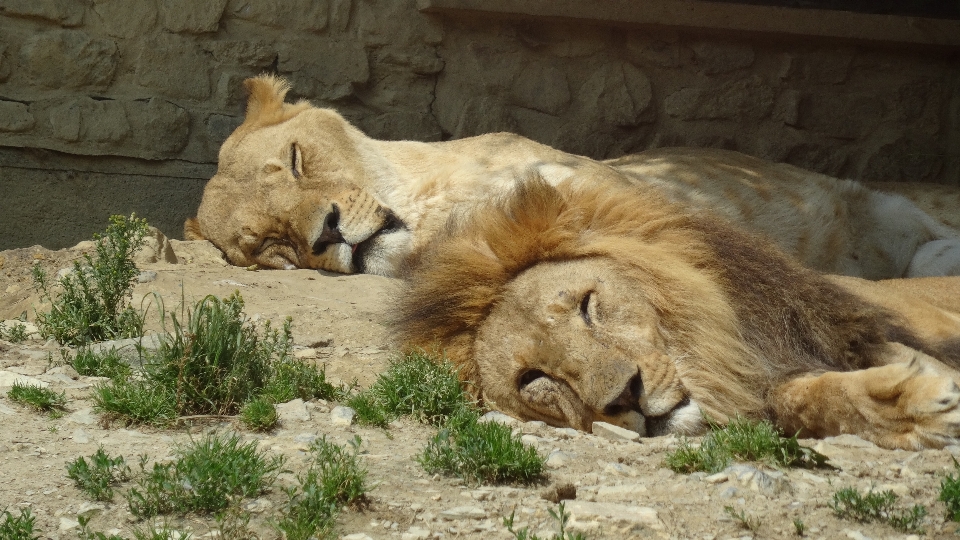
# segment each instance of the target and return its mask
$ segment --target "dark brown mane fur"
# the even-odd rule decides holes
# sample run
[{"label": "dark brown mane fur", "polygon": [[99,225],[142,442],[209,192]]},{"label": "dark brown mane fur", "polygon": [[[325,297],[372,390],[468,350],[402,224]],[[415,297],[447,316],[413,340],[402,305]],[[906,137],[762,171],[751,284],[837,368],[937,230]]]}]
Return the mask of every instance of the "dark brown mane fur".
[{"label": "dark brown mane fur", "polygon": [[[739,404],[737,411],[756,411],[772,384],[798,372],[861,369],[876,364],[884,344],[890,339],[933,352],[888,312],[866,302],[793,262],[768,242],[713,217],[689,215],[654,194],[604,186],[587,187],[564,184],[555,188],[535,179],[525,183],[503,203],[479,210],[471,223],[452,229],[412,259],[406,271],[407,284],[396,313],[395,329],[400,342],[409,347],[440,348],[461,371],[462,379],[481,385],[473,357],[476,333],[507,284],[524,270],[541,262],[605,256],[630,265],[646,276],[643,286],[673,335],[699,336],[704,342],[700,312],[716,308],[716,313],[735,313],[739,333],[726,339],[741,342],[748,352],[742,355],[719,354],[700,351],[713,345],[705,343],[690,343],[687,356],[704,358],[688,376],[701,376],[701,386],[722,392],[753,394],[755,402]],[[702,285],[687,284],[687,278],[713,283],[718,295],[704,296]]]}]

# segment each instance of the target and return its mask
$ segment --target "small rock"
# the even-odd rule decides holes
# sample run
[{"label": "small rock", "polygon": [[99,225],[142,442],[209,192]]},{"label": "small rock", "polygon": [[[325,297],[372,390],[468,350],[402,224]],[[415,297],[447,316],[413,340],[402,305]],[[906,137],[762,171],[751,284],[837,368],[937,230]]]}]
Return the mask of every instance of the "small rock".
[{"label": "small rock", "polygon": [[310,415],[305,403],[302,399],[298,398],[275,406],[278,415],[281,421],[310,421]]},{"label": "small rock", "polygon": [[70,365],[62,365],[50,369],[46,371],[45,375],[64,375],[68,377],[73,380],[77,380],[80,376],[78,372]]},{"label": "small rock", "polygon": [[42,381],[36,378],[8,371],[0,371],[0,388],[11,387],[15,384],[21,385],[47,387],[48,383]]},{"label": "small rock", "polygon": [[593,528],[593,524],[597,519],[619,523],[643,526],[655,530],[664,530],[664,525],[654,508],[623,504],[591,502],[575,500],[565,503],[565,510],[571,514],[569,525],[572,530],[580,530]]},{"label": "small rock", "polygon": [[573,456],[556,448],[548,456],[545,462],[545,465],[550,468],[559,468],[569,463]]},{"label": "small rock", "polygon": [[80,444],[86,444],[90,442],[90,438],[89,434],[82,429],[78,427],[73,433],[71,437],[74,442]]},{"label": "small rock", "polygon": [[618,463],[608,463],[604,466],[603,473],[620,476],[629,476],[634,477],[638,475],[637,471],[630,466]]},{"label": "small rock", "polygon": [[846,537],[855,540],[871,540],[871,538],[864,535],[861,531],[857,530],[846,530],[846,528],[843,532]]},{"label": "small rock", "polygon": [[314,359],[317,357],[317,353],[316,349],[311,348],[307,348],[301,350],[295,351],[294,356],[298,359]]},{"label": "small rock", "polygon": [[521,436],[521,442],[526,445],[536,447],[538,447],[547,442],[543,439],[534,435],[526,434]]},{"label": "small rock", "polygon": [[90,351],[98,354],[102,354],[108,352],[112,349],[116,351],[124,362],[136,367],[142,366],[142,362],[141,349],[145,355],[147,352],[154,351],[159,348],[161,342],[164,337],[159,334],[151,334],[138,338],[133,338],[101,342],[90,345]]},{"label": "small rock", "polygon": [[786,477],[782,472],[776,471],[762,471],[750,465],[740,464],[735,464],[724,470],[731,481],[736,481],[742,486],[766,495],[775,495],[786,492],[793,491]]},{"label": "small rock", "polygon": [[908,486],[901,484],[893,484],[887,483],[879,486],[876,490],[878,492],[892,491],[897,495],[901,497],[907,496],[910,492],[910,488]]},{"label": "small rock", "polygon": [[272,508],[273,504],[268,500],[263,498],[259,498],[245,504],[243,507],[246,510],[252,513],[262,513]]},{"label": "small rock", "polygon": [[158,275],[156,271],[150,270],[142,270],[137,277],[137,281],[140,283],[146,283],[151,282],[156,280]]},{"label": "small rock", "polygon": [[68,422],[85,425],[92,425],[96,423],[97,419],[93,412],[92,408],[88,407],[88,408],[79,409],[69,415],[64,419]]},{"label": "small rock", "polygon": [[16,414],[15,410],[7,406],[2,403],[0,403],[0,414],[9,415],[7,416]]},{"label": "small rock", "polygon": [[739,489],[732,486],[728,486],[719,493],[719,497],[722,499],[730,499],[739,496]]},{"label": "small rock", "polygon": [[614,441],[639,441],[640,434],[605,422],[594,422],[592,426],[592,434]]},{"label": "small rock", "polygon": [[59,521],[59,531],[65,533],[79,527],[79,521],[69,518],[61,517]]},{"label": "small rock", "polygon": [[349,426],[353,424],[356,413],[352,408],[344,406],[335,406],[330,414],[331,421],[334,425]]},{"label": "small rock", "polygon": [[100,503],[85,502],[81,503],[76,513],[79,517],[80,516],[87,518],[91,518],[96,515],[102,512],[106,509],[105,505]]},{"label": "small rock", "polygon": [[515,425],[519,422],[511,417],[498,411],[489,411],[480,417],[479,422],[496,422],[507,425]]},{"label": "small rock", "polygon": [[535,433],[546,427],[546,423],[541,421],[527,421],[522,424],[522,428],[525,433]]},{"label": "small rock", "polygon": [[355,533],[348,535],[342,537],[342,540],[374,540],[370,536],[365,533]]},{"label": "small rock", "polygon": [[447,520],[472,519],[481,519],[486,517],[486,512],[481,508],[473,506],[460,506],[441,511],[439,514],[440,517]]},{"label": "small rock", "polygon": [[707,482],[712,484],[716,484],[724,482],[728,480],[728,474],[725,472],[721,472],[706,477],[703,479]]},{"label": "small rock", "polygon": [[877,448],[876,445],[857,436],[852,434],[843,434],[837,436],[824,438],[823,442],[837,446],[863,448]]},{"label": "small rock", "polygon": [[301,444],[308,445],[312,444],[318,437],[315,433],[302,433],[294,436],[294,441]]},{"label": "small rock", "polygon": [[597,491],[595,498],[597,502],[626,501],[633,501],[645,495],[648,491],[646,486],[641,484],[625,484],[616,486],[601,486]]},{"label": "small rock", "polygon": [[420,540],[430,538],[431,534],[430,530],[417,527],[410,527],[406,532],[402,533],[401,540]]},{"label": "small rock", "polygon": [[582,437],[582,432],[572,428],[555,428],[555,431],[558,436],[563,439],[574,439]]}]

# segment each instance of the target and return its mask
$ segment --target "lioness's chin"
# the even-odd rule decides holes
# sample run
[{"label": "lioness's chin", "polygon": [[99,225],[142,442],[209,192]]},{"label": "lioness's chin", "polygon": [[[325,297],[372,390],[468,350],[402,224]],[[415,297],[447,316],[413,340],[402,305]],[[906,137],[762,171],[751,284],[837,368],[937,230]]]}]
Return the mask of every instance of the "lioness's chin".
[{"label": "lioness's chin", "polygon": [[353,262],[356,272],[379,275],[389,277],[394,277],[398,275],[398,263],[409,250],[411,235],[408,229],[401,228],[381,232],[358,245],[353,258]]},{"label": "lioness's chin", "polygon": [[658,436],[671,434],[682,435],[696,435],[702,433],[706,427],[700,407],[694,400],[690,399],[684,404],[674,409],[664,417],[659,418],[655,421],[648,421],[646,427],[646,436]]}]

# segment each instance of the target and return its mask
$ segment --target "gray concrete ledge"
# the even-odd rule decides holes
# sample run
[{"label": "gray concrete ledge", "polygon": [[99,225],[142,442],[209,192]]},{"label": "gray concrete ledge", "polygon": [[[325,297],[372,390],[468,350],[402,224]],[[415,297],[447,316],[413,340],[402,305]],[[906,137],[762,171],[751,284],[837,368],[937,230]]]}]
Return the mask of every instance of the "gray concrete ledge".
[{"label": "gray concrete ledge", "polygon": [[897,43],[954,48],[960,47],[960,21],[904,16],[867,14],[832,10],[804,9],[684,0],[608,0],[601,2],[584,2],[577,0],[417,0],[420,11],[437,13],[492,14],[509,16],[582,20],[626,26],[654,25],[799,37],[815,37],[884,43]]}]

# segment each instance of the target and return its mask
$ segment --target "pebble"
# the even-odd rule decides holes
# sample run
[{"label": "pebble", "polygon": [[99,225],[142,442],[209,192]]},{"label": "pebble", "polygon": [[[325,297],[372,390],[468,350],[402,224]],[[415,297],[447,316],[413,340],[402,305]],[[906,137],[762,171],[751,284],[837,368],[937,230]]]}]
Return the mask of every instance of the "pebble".
[{"label": "pebble", "polygon": [[431,534],[430,530],[414,526],[409,528],[408,530],[401,535],[401,540],[420,540],[430,538]]},{"label": "pebble", "polygon": [[762,471],[750,465],[742,464],[735,464],[724,470],[731,481],[739,483],[742,487],[746,487],[753,491],[769,495],[777,495],[781,493],[792,491],[792,487],[784,474],[778,471]]},{"label": "pebble", "polygon": [[640,434],[605,422],[593,422],[592,427],[592,433],[597,436],[610,440],[617,441],[639,441]]},{"label": "pebble", "polygon": [[572,428],[555,428],[556,434],[562,439],[575,439],[579,438],[583,436],[582,432]]},{"label": "pebble", "polygon": [[79,527],[79,521],[71,518],[61,517],[59,521],[59,532],[68,532],[78,527]]},{"label": "pebble", "polygon": [[858,436],[851,434],[844,434],[836,436],[823,438],[823,442],[825,443],[843,447],[870,448],[878,448],[875,444],[865,440]]},{"label": "pebble", "polygon": [[656,510],[652,508],[623,504],[594,502],[574,500],[565,502],[565,511],[570,513],[569,527],[574,530],[591,530],[596,529],[598,520],[644,526],[654,530],[664,530],[664,524],[660,519]]},{"label": "pebble", "polygon": [[46,371],[45,375],[64,375],[68,377],[73,380],[77,380],[80,376],[78,372],[70,365],[63,365],[52,368]]},{"label": "pebble", "polygon": [[137,281],[140,283],[146,283],[151,282],[156,280],[158,276],[157,272],[152,270],[142,270],[137,277]]},{"label": "pebble", "polygon": [[521,436],[521,442],[526,445],[536,447],[538,447],[547,442],[545,439],[536,436],[534,435],[526,434]]},{"label": "pebble", "polygon": [[252,513],[262,513],[272,508],[273,504],[268,500],[263,498],[259,498],[245,504],[243,507],[246,510]]},{"label": "pebble", "polygon": [[305,403],[302,399],[298,398],[275,406],[278,415],[281,421],[310,421],[310,415]]},{"label": "pebble", "polygon": [[[36,378],[12,372],[13,371],[0,371],[0,388],[6,388],[14,386],[14,384],[32,386],[39,386],[45,388],[49,384]],[[7,392],[3,392],[4,395]]]},{"label": "pebble", "polygon": [[161,341],[165,338],[160,334],[149,334],[139,338],[133,338],[118,340],[108,341],[92,344],[89,347],[92,352],[99,354],[106,353],[112,349],[115,350],[124,361],[129,364],[138,367],[142,365],[141,358],[141,349],[145,354],[159,348]]},{"label": "pebble", "polygon": [[313,359],[317,357],[317,351],[312,348],[308,348],[300,350],[294,352],[294,356],[298,359]]},{"label": "pebble", "polygon": [[474,506],[461,506],[444,510],[439,513],[440,517],[447,520],[472,519],[483,519],[487,514],[482,508]]},{"label": "pebble", "polygon": [[342,540],[373,540],[373,538],[366,534],[367,533],[355,533],[347,535],[342,537]]},{"label": "pebble", "polygon": [[511,417],[498,411],[489,411],[480,417],[479,422],[496,422],[507,425],[515,425],[519,422]]},{"label": "pebble", "polygon": [[80,444],[86,444],[90,442],[90,437],[88,433],[81,428],[77,428],[73,433],[71,437],[74,442]]},{"label": "pebble", "polygon": [[330,414],[331,421],[334,425],[349,426],[353,424],[356,413],[352,408],[344,406],[335,406]]},{"label": "pebble", "polygon": [[727,481],[729,478],[727,472],[720,472],[706,477],[703,479],[707,482],[713,484],[721,483]]},{"label": "pebble", "polygon": [[855,540],[871,540],[871,538],[864,535],[861,531],[857,530],[846,530],[846,528],[843,532],[846,537]]},{"label": "pebble", "polygon": [[626,501],[636,500],[637,498],[647,494],[648,490],[646,486],[642,484],[626,484],[614,486],[602,486],[598,488],[595,498],[597,502]]},{"label": "pebble", "polygon": [[88,518],[92,517],[98,514],[106,509],[105,505],[100,503],[86,502],[80,503],[80,505],[76,513],[78,516],[82,516]]},{"label": "pebble", "polygon": [[565,452],[555,448],[548,456],[545,462],[545,465],[550,468],[559,468],[568,464],[573,457],[570,453]]},{"label": "pebble", "polygon": [[97,419],[91,407],[79,409],[68,415],[65,419],[67,422],[85,425],[92,425],[96,423]]},{"label": "pebble", "polygon": [[634,477],[638,475],[638,471],[630,466],[618,463],[605,463],[603,471],[606,474],[621,476],[629,476]]}]

